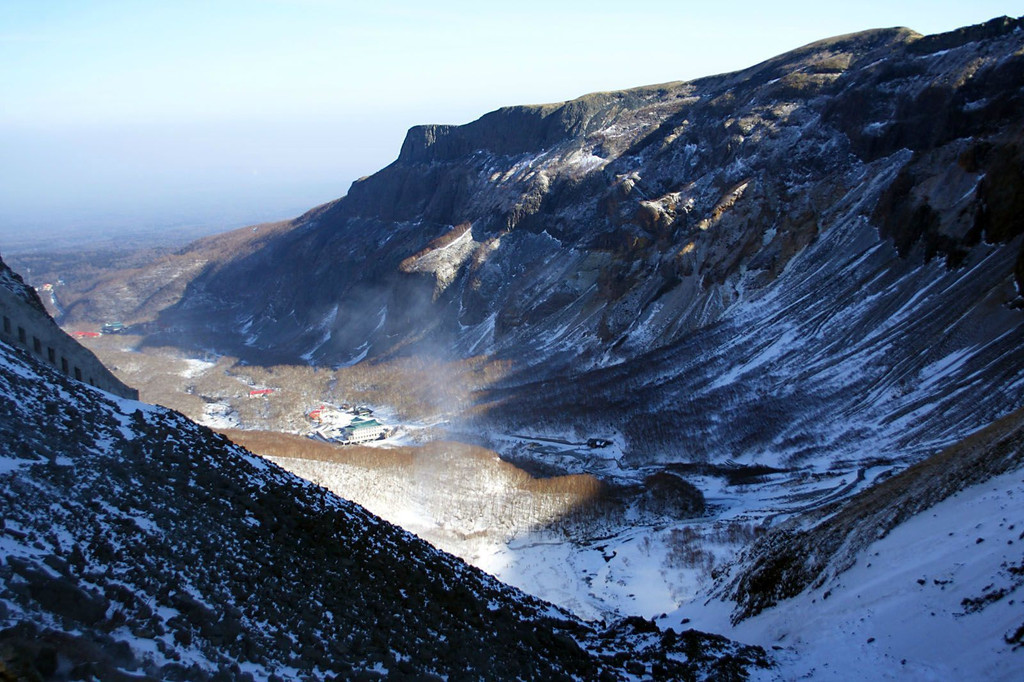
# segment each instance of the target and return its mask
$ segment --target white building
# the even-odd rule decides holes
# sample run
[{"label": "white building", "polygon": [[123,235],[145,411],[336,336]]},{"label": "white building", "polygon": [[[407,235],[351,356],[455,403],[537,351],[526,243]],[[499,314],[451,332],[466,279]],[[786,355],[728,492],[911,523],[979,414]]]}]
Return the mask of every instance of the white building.
[{"label": "white building", "polygon": [[384,425],[372,419],[366,420],[360,420],[358,419],[353,421],[342,430],[342,441],[348,443],[357,443],[375,440],[384,435],[386,428]]}]

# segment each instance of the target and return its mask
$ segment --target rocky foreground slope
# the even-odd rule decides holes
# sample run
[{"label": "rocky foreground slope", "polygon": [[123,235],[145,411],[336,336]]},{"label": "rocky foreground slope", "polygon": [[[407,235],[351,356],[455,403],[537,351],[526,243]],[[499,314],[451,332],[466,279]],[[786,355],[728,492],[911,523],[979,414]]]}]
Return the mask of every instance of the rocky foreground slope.
[{"label": "rocky foreground slope", "polygon": [[768,664],[763,651],[697,632],[662,631],[640,618],[606,625],[584,623],[547,604],[521,594],[317,486],[297,478],[173,412],[104,393],[62,375],[21,350],[0,342],[0,679],[379,679],[626,679],[638,676],[672,679],[709,675],[737,679]]}]

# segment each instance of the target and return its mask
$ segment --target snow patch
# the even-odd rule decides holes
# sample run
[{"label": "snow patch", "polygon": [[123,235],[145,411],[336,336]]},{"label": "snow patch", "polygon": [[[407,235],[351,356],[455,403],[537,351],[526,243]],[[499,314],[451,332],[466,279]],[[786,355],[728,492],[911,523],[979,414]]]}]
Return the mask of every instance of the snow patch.
[{"label": "snow patch", "polygon": [[238,428],[239,424],[238,416],[230,405],[224,402],[216,402],[205,405],[203,417],[197,422],[212,429],[223,429]]},{"label": "snow patch", "polygon": [[693,627],[722,633],[739,640],[782,649],[778,656],[783,679],[978,679],[1015,680],[1024,666],[1024,647],[1014,648],[1004,639],[1024,624],[1021,586],[1013,581],[1014,572],[1024,568],[1021,549],[1024,513],[1024,473],[1017,470],[969,488],[916,515],[861,552],[853,568],[734,627],[729,624],[731,605],[715,600],[704,603],[697,601],[671,615],[662,625]]}]

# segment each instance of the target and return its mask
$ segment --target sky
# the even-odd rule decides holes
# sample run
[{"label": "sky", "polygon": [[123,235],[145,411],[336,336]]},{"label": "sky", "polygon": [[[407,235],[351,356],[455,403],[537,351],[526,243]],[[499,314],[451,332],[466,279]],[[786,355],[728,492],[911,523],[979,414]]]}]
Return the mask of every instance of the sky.
[{"label": "sky", "polygon": [[427,123],[465,123],[501,106],[562,101],[592,92],[689,79],[740,69],[821,38],[870,28],[906,26],[923,33],[940,32],[999,16],[1024,14],[1024,2],[965,0],[826,2],[686,2],[682,0],[519,0],[515,3],[297,0],[151,0],[1,0],[0,5],[0,251],[50,235],[147,234],[184,237],[294,216],[316,205],[344,195],[352,181],[394,161],[409,126]]}]

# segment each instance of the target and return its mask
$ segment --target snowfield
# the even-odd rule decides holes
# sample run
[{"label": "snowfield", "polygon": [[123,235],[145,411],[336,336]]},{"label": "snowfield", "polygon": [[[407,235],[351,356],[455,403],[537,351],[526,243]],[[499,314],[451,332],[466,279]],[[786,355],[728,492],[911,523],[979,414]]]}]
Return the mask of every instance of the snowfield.
[{"label": "snowfield", "polygon": [[741,641],[758,644],[776,652],[782,679],[849,680],[1019,680],[1024,664],[1024,473],[1018,469],[965,489],[895,528],[891,533],[859,553],[854,567],[803,593],[733,627],[730,620],[734,604],[716,600],[696,601],[660,620],[660,625],[695,627],[725,633]]}]

